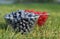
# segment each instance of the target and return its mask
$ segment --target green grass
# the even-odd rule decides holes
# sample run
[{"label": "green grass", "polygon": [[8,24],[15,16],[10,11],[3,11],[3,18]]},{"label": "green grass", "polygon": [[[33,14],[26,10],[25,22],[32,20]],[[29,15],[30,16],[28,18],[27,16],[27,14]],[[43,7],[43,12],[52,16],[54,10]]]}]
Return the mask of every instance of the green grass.
[{"label": "green grass", "polygon": [[[60,5],[58,4],[15,4],[17,5],[13,4],[11,5],[0,5],[0,39],[60,39]],[[4,15],[13,11],[15,11],[19,9],[33,9],[37,11],[43,11],[41,12],[45,11],[49,13],[50,15],[46,23],[44,23],[46,24],[41,27],[37,27],[38,25],[35,26],[33,30],[29,33],[25,35],[21,35],[20,33],[15,34],[15,33],[11,27],[8,27],[6,31],[5,28],[6,30],[6,23],[4,19]]]}]

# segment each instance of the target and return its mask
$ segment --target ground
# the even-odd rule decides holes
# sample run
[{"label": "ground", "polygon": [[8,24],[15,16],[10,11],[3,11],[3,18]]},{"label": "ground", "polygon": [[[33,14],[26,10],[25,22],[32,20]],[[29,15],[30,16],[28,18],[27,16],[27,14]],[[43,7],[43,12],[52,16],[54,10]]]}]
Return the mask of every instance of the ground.
[{"label": "ground", "polygon": [[[60,5],[58,4],[37,4],[33,3],[35,4],[19,4],[5,5],[0,5],[0,39],[60,39]],[[15,11],[19,9],[33,9],[37,11],[43,11],[41,12],[45,11],[49,13],[50,15],[46,23],[44,23],[46,24],[41,27],[38,27],[38,25],[35,26],[33,30],[29,33],[25,35],[21,35],[20,33],[15,33],[11,27],[5,28],[7,27],[6,24],[5,20],[4,19],[4,15],[13,11]]]}]

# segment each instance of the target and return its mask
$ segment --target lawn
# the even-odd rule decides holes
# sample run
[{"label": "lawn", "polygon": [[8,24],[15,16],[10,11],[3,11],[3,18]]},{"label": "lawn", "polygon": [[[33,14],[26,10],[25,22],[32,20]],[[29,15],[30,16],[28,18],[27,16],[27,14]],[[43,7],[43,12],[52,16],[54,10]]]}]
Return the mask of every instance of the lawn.
[{"label": "lawn", "polygon": [[[0,39],[60,39],[60,5],[59,4],[12,4],[12,5],[0,5]],[[42,12],[45,11],[48,12],[50,15],[46,23],[45,23],[45,25],[43,25],[42,27],[38,27],[38,25],[35,26],[34,29],[29,33],[25,35],[22,35],[19,32],[18,33],[15,33],[11,27],[8,27],[6,26],[6,22],[5,23],[4,16],[5,14],[12,12],[12,11],[15,11],[19,9],[33,9],[37,11],[42,11]],[[7,28],[6,28],[7,27]]]}]

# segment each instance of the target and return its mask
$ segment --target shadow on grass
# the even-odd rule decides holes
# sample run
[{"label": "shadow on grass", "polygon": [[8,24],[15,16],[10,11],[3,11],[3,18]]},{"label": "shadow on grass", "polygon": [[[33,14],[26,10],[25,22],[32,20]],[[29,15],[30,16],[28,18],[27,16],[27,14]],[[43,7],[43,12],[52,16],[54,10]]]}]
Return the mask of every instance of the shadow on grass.
[{"label": "shadow on grass", "polygon": [[5,29],[6,30],[8,25],[5,23],[0,23],[0,29]]}]

